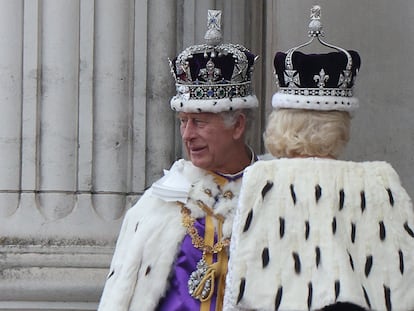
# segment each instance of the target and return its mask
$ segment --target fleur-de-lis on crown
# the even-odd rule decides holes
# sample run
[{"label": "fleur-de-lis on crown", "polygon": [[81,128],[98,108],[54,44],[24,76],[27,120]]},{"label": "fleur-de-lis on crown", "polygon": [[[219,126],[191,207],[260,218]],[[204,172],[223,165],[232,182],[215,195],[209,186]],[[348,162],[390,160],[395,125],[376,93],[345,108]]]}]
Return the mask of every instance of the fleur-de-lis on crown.
[{"label": "fleur-de-lis on crown", "polygon": [[325,83],[329,80],[329,75],[325,74],[325,72],[323,68],[322,68],[319,74],[320,75],[314,75],[314,81],[318,83],[317,84],[319,88],[323,88],[325,87]]}]

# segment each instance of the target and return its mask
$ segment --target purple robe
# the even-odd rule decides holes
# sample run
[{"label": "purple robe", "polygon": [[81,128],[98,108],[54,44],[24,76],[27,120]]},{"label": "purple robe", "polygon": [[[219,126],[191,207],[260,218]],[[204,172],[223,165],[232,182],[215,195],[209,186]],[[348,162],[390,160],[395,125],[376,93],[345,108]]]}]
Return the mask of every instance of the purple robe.
[{"label": "purple robe", "polygon": [[[186,234],[182,243],[169,280],[169,287],[164,298],[162,298],[156,310],[159,311],[193,311],[200,310],[200,301],[192,297],[188,292],[188,287],[187,283],[190,276],[193,271],[196,270],[196,266],[202,255],[202,251],[193,246],[190,235]],[[197,219],[194,225],[200,236],[204,237],[205,219]],[[210,311],[215,311],[218,284],[216,284],[211,300]],[[214,256],[213,261],[216,261],[216,256]]]}]

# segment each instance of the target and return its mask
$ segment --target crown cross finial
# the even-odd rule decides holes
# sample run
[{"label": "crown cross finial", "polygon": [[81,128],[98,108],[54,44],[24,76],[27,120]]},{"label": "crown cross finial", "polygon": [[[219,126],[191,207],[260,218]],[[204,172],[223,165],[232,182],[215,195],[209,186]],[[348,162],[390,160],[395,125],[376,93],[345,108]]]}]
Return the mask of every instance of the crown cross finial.
[{"label": "crown cross finial", "polygon": [[323,35],[321,19],[321,8],[319,5],[315,5],[311,8],[311,12],[310,14],[311,20],[309,24],[309,36],[313,37],[317,37],[321,35]]},{"label": "crown cross finial", "polygon": [[222,42],[221,25],[221,18],[222,12],[219,10],[208,10],[207,26],[207,30],[205,35],[204,38],[205,39],[207,44],[213,45],[217,45]]},{"label": "crown cross finial", "polygon": [[318,19],[319,20],[321,16],[321,7],[319,5],[315,5],[311,8],[311,12],[310,16],[312,20]]}]

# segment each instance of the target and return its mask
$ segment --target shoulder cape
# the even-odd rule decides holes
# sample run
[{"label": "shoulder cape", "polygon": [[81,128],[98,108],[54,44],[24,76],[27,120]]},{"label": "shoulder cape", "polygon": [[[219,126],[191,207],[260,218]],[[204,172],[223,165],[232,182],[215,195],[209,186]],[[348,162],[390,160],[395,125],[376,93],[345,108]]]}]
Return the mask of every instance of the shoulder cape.
[{"label": "shoulder cape", "polygon": [[351,302],[368,309],[379,310],[414,310],[414,214],[411,200],[401,184],[397,174],[390,165],[384,162],[367,162],[361,163],[315,159],[281,159],[259,162],[248,168],[243,179],[239,205],[235,218],[230,253],[229,271],[227,281],[226,310],[316,310],[336,302]]},{"label": "shoulder cape", "polygon": [[180,200],[191,210],[191,215],[196,218],[205,217],[205,212],[198,207],[197,200],[201,200],[209,206],[215,205],[215,212],[219,213],[224,216],[226,220],[223,227],[223,234],[229,237],[232,229],[233,214],[236,204],[241,183],[233,182],[224,186],[221,192],[231,191],[234,195],[234,199],[222,199],[216,203],[218,189],[213,176],[209,173],[192,165],[189,161],[179,160],[172,167],[165,177],[154,183],[139,200],[126,214],[120,232],[111,265],[98,310],[103,311],[149,311],[155,309],[168,288],[168,278],[179,248],[186,232],[182,222],[180,208],[175,199]]}]

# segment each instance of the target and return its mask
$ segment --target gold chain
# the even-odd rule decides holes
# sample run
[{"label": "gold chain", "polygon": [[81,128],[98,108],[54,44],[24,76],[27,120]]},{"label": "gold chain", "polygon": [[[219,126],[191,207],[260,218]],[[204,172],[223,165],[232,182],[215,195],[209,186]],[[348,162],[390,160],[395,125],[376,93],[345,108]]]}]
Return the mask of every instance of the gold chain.
[{"label": "gold chain", "polygon": [[[206,245],[204,239],[200,237],[197,230],[194,226],[195,218],[191,217],[191,210],[186,207],[182,202],[178,202],[181,207],[181,212],[183,217],[182,221],[183,225],[187,230],[187,232],[191,238],[193,246],[203,251],[203,253],[219,253],[222,249],[230,244],[230,238],[224,238],[223,240],[219,241],[212,246]],[[220,216],[218,220],[221,221]]]}]

